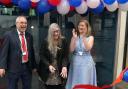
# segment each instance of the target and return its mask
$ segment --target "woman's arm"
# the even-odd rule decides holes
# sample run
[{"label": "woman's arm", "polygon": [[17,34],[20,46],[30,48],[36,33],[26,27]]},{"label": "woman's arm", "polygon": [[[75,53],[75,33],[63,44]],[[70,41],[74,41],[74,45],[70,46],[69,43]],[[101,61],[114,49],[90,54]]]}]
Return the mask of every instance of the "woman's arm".
[{"label": "woman's arm", "polygon": [[45,68],[49,68],[49,64],[50,66],[48,59],[47,60],[46,56],[50,55],[46,53],[48,53],[47,50],[48,52],[47,47],[47,42],[45,40],[41,45],[40,52],[39,53],[41,62],[47,67]]},{"label": "woman's arm", "polygon": [[75,50],[77,37],[77,32],[76,34],[75,29],[73,29],[72,33],[73,35],[71,39],[70,46],[70,52],[73,52]]},{"label": "woman's arm", "polygon": [[67,41],[64,39],[63,40],[63,44],[62,42],[63,48],[62,46],[63,50],[64,51],[60,51],[63,52],[62,55],[63,56],[62,61],[62,67],[67,67],[67,66],[69,62],[68,55],[69,57],[69,49]]},{"label": "woman's arm", "polygon": [[63,44],[62,42],[63,46],[62,49],[63,47],[63,52],[62,50],[63,54],[62,52],[63,56],[62,61],[62,66],[61,73],[60,74],[62,78],[67,78],[67,66],[69,62],[69,48],[66,40],[64,38],[63,40]]},{"label": "woman's arm", "polygon": [[73,52],[75,50],[76,44],[76,38],[72,37],[71,39],[70,46],[70,52]]},{"label": "woman's arm", "polygon": [[86,37],[83,37],[84,47],[85,45],[86,51],[90,51],[93,46],[94,42],[94,37],[92,36],[90,36],[88,42]]}]

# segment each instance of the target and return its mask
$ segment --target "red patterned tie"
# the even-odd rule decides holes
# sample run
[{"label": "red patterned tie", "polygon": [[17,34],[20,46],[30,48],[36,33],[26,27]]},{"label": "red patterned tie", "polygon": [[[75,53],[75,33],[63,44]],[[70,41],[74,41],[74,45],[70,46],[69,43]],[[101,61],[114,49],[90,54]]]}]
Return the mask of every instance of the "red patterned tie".
[{"label": "red patterned tie", "polygon": [[25,43],[25,41],[24,34],[22,33],[20,33],[21,37],[21,41],[22,53],[22,62],[27,62],[28,60],[28,54],[27,47]]}]

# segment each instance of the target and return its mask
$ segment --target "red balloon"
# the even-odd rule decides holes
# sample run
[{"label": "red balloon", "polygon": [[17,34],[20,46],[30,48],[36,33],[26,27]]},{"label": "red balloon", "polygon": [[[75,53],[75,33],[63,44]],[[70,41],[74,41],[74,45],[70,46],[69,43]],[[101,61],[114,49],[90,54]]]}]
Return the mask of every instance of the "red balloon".
[{"label": "red balloon", "polygon": [[60,2],[62,0],[48,0],[49,4],[54,5],[52,6],[57,6]]},{"label": "red balloon", "polygon": [[36,8],[38,3],[32,2],[31,1],[31,6],[32,8]]},{"label": "red balloon", "polygon": [[74,11],[75,9],[75,7],[71,6],[70,7],[70,11]]},{"label": "red balloon", "polygon": [[1,3],[5,5],[7,5],[11,3],[11,0],[0,0]]}]

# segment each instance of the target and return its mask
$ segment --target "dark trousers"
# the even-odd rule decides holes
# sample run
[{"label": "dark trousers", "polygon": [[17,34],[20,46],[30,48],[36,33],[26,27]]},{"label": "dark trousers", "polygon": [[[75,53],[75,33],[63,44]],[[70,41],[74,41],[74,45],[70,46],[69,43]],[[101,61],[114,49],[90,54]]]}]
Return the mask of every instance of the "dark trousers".
[{"label": "dark trousers", "polygon": [[65,88],[61,85],[46,85],[46,89],[63,89]]},{"label": "dark trousers", "polygon": [[43,81],[39,79],[39,89],[65,89],[63,85],[46,85]]},{"label": "dark trousers", "polygon": [[8,72],[7,76],[8,84],[7,88],[8,87],[7,89],[18,89],[18,82],[20,78],[22,82],[22,85],[23,89],[31,89],[31,85],[32,75],[30,71],[28,71],[27,66],[24,64],[23,63],[21,71],[17,73]]}]

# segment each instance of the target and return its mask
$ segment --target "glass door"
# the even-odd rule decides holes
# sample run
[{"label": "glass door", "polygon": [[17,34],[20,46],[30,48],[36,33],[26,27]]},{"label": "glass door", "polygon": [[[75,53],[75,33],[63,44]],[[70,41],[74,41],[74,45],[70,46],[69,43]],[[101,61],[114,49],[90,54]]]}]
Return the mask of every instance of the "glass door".
[{"label": "glass door", "polygon": [[95,36],[95,41],[93,51],[92,49],[92,53],[95,63],[96,61],[97,77],[97,81],[99,86],[102,85],[107,84],[111,84],[113,80],[114,64],[115,48],[116,39],[116,35],[117,29],[116,30],[117,24],[117,11],[113,13],[107,12],[109,11],[104,11],[102,14],[98,15],[90,14],[89,19],[92,27],[94,38]]}]

